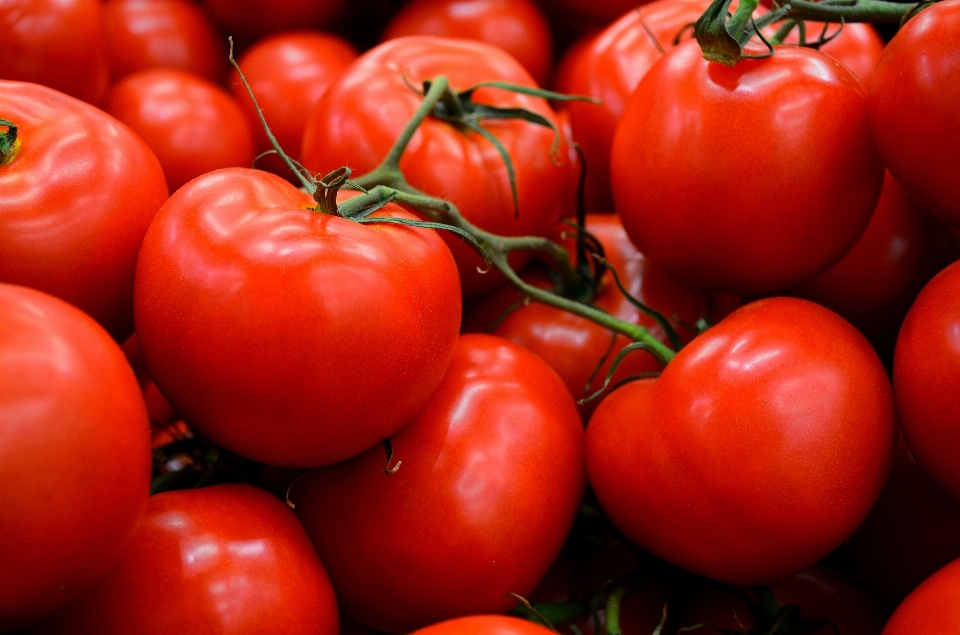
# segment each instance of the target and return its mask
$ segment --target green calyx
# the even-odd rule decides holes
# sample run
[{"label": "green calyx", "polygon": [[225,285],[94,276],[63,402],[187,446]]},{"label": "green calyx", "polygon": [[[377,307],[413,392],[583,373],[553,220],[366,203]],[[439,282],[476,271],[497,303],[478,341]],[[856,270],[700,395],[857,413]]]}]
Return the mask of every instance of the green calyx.
[{"label": "green calyx", "polygon": [[12,122],[4,119],[0,119],[0,126],[7,127],[6,131],[0,133],[0,165],[5,165],[12,162],[18,151],[20,146],[18,139],[18,126]]}]

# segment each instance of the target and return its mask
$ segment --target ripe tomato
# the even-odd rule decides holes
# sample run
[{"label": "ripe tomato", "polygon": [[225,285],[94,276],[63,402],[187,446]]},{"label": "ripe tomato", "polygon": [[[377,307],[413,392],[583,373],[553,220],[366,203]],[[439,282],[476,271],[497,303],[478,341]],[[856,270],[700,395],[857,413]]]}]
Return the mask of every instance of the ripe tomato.
[{"label": "ripe tomato", "polygon": [[831,58],[808,48],[782,47],[769,59],[745,60],[732,68],[706,61],[693,40],[668,52],[642,79],[621,118],[614,141],[611,168],[616,206],[629,236],[646,256],[683,282],[699,287],[749,294],[776,291],[813,277],[841,258],[862,234],[878,201],[884,173],[872,140],[866,116],[866,90],[850,71]]},{"label": "ripe tomato", "polygon": [[960,474],[955,456],[960,443],[960,395],[955,388],[960,376],[960,262],[955,262],[936,275],[921,291],[906,316],[896,343],[893,370],[894,385],[901,427],[908,445],[916,460],[935,482],[952,496],[955,501],[960,501]]},{"label": "ripe tomato", "polygon": [[793,298],[771,298],[743,306],[681,350],[656,380],[641,380],[621,387],[602,401],[587,428],[587,460],[589,479],[599,500],[613,522],[633,541],[669,562],[702,575],[734,584],[767,583],[789,577],[817,562],[849,536],[862,521],[879,494],[891,467],[896,428],[891,387],[883,366],[865,338],[835,314],[813,303]]},{"label": "ripe tomato", "polygon": [[[312,173],[325,173],[347,164],[358,176],[377,166],[421,103],[423,97],[409,87],[445,74],[454,89],[462,90],[484,81],[499,80],[533,87],[533,80],[517,61],[497,47],[481,42],[421,36],[389,40],[361,56],[323,97],[310,115],[303,141],[303,162]],[[520,205],[516,216],[505,163],[493,145],[478,134],[462,130],[446,122],[430,117],[415,133],[399,165],[412,186],[455,203],[466,218],[482,228],[501,235],[546,235],[560,218],[572,215],[574,200],[566,195],[569,183],[576,180],[576,165],[566,158],[566,147],[556,151],[554,133],[548,128],[517,120],[489,120],[483,124],[498,138],[512,159]],[[474,296],[503,284],[503,277],[493,272],[481,275],[482,259],[457,236],[444,236],[456,258],[466,296]],[[485,87],[474,94],[474,102],[507,108],[524,108],[540,114],[560,127],[560,120],[544,99]]]},{"label": "ripe tomato", "polygon": [[137,381],[119,346],[90,317],[59,299],[26,287],[0,283],[0,563],[0,632],[10,632],[37,620],[75,598],[114,566],[130,543],[143,516],[149,490],[150,468],[149,424]]},{"label": "ripe tomato", "polygon": [[459,282],[451,255],[435,231],[384,224],[365,225],[314,211],[312,198],[273,174],[235,167],[208,174],[179,189],[163,207],[145,237],[136,273],[135,314],[140,347],[158,387],[187,421],[215,441],[244,456],[275,465],[308,467],[339,461],[365,450],[398,430],[420,410],[441,379],[456,345],[461,313]]},{"label": "ripe tomato", "polygon": [[960,227],[960,179],[955,178],[960,171],[960,127],[957,123],[957,114],[960,110],[960,57],[956,53],[956,43],[960,38],[960,0],[945,0],[930,6],[908,21],[888,44],[876,66],[869,85],[869,114],[871,128],[885,165],[897,180],[922,207],[952,226]]},{"label": "ripe tomato", "polygon": [[336,600],[325,570],[298,521],[282,503],[264,491],[249,485],[228,484],[199,489],[167,492],[150,497],[145,518],[130,550],[117,567],[84,595],[35,629],[37,634],[104,635],[168,635],[172,633],[229,633],[239,635],[337,635],[338,629]]},{"label": "ripe tomato", "polygon": [[329,571],[343,611],[364,624],[389,633],[403,633],[443,619],[485,612],[506,612],[517,602],[506,593],[529,594],[559,553],[568,534],[584,490],[583,429],[574,402],[559,377],[534,354],[504,339],[486,335],[463,335],[446,375],[426,406],[392,438],[394,461],[402,462],[395,474],[384,474],[386,459],[382,448],[376,447],[351,460],[310,471],[295,484],[291,495],[296,512]]},{"label": "ripe tomato", "polygon": [[510,616],[496,615],[477,615],[458,618],[434,624],[415,631],[412,635],[550,635],[553,631],[530,621]]},{"label": "ripe tomato", "polygon": [[955,560],[934,574],[913,591],[900,605],[893,614],[884,629],[882,635],[945,635],[960,632],[960,560]]},{"label": "ripe tomato", "polygon": [[[836,24],[830,24],[827,35],[832,36],[840,29],[838,35],[821,46],[819,50],[840,62],[855,74],[865,85],[884,49],[884,41],[872,25],[865,23],[846,23],[841,28]],[[824,24],[807,21],[806,26],[806,41],[814,41],[823,31]],[[798,33],[795,29],[786,43],[797,42]]]},{"label": "ripe tomato", "polygon": [[103,22],[102,2],[98,0],[7,0],[0,3],[0,79],[15,80],[42,84],[98,106],[102,104],[109,84],[109,67]]},{"label": "ripe tomato", "polygon": [[387,26],[383,35],[383,40],[412,35],[426,35],[474,39],[498,46],[509,53],[523,65],[540,86],[544,86],[549,79],[553,55],[552,35],[545,15],[534,0],[413,0],[403,5]]},{"label": "ripe tomato", "polygon": [[228,64],[227,39],[217,31],[206,13],[195,3],[188,0],[109,0],[103,4],[107,44],[113,81],[135,71],[156,66],[176,68],[193,73],[215,83],[221,83],[226,76]]},{"label": "ripe tomato", "polygon": [[0,168],[0,281],[36,288],[66,300],[90,314],[120,342],[133,332],[132,307],[133,281],[138,250],[151,219],[168,195],[159,161],[143,141],[114,118],[95,108],[55,90],[34,84],[0,81],[0,117],[19,125],[19,151]]},{"label": "ripe tomato", "polygon": [[[238,64],[251,87],[262,113],[283,150],[291,156],[299,159],[300,147],[309,112],[330,86],[358,55],[352,45],[338,36],[317,31],[294,31],[281,33],[263,38],[244,52],[238,60]],[[258,154],[272,148],[247,91],[235,70],[230,75],[229,85],[234,97],[242,108],[256,136]],[[258,162],[258,166],[291,180],[295,178],[286,164],[277,156],[265,156]]]},{"label": "ripe tomato", "polygon": [[250,167],[254,158],[254,133],[238,103],[219,86],[191,73],[171,68],[153,68],[139,71],[126,76],[110,89],[107,110],[141,136],[156,154],[162,165],[171,193],[188,181],[205,173],[224,167]]}]

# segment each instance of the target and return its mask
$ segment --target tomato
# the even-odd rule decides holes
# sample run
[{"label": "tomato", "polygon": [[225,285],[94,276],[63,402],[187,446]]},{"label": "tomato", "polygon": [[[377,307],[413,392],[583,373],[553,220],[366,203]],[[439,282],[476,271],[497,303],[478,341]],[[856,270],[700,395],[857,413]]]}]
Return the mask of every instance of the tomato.
[{"label": "tomato", "polygon": [[632,10],[636,9],[638,5],[644,5],[647,3],[632,0],[550,0],[546,3],[555,5],[558,11],[571,11],[578,16],[602,22],[608,22]]},{"label": "tomato", "polygon": [[865,88],[849,70],[827,56],[807,48],[782,47],[770,58],[743,60],[733,68],[705,61],[697,43],[690,41],[668,52],[642,79],[621,118],[614,141],[611,168],[616,208],[633,243],[651,260],[682,281],[698,287],[748,294],[766,293],[797,284],[822,272],[845,254],[863,232],[876,205],[883,180],[883,170],[867,125]]},{"label": "tomato", "polygon": [[[534,82],[518,62],[497,47],[480,42],[421,36],[389,40],[361,56],[324,96],[310,114],[303,142],[302,160],[311,172],[324,174],[346,164],[358,175],[376,168],[423,100],[411,87],[440,75],[445,75],[454,89],[463,90],[483,81],[499,80],[533,87]],[[515,211],[505,164],[495,147],[476,133],[461,130],[447,122],[430,118],[417,130],[399,165],[411,186],[453,202],[468,220],[488,231],[502,235],[546,235],[560,218],[572,215],[574,199],[566,195],[578,172],[564,149],[556,150],[553,130],[520,120],[490,120],[483,123],[500,141],[513,161],[519,205]],[[485,263],[460,237],[445,236],[457,260],[465,296],[475,296],[504,283],[503,277],[493,272],[481,275],[476,269]],[[559,126],[559,119],[544,99],[485,87],[474,94],[474,102],[506,108],[524,108],[540,114]]]},{"label": "tomato", "polygon": [[68,633],[72,635],[167,634],[173,632],[251,635],[336,635],[338,629],[336,601],[327,574],[297,520],[283,504],[264,491],[248,485],[230,484],[164,493],[150,497],[145,518],[131,548],[118,567],[87,593],[35,629],[38,634]]},{"label": "tomato", "polygon": [[227,40],[217,30],[201,7],[188,0],[109,0],[103,4],[107,44],[113,81],[135,71],[156,66],[176,68],[193,73],[215,83],[221,83],[226,76],[228,64]]},{"label": "tomato", "polygon": [[301,28],[317,28],[327,26],[335,20],[346,6],[345,0],[285,0],[281,3],[270,0],[203,0],[202,4],[224,31],[231,35],[255,39],[271,33]]},{"label": "tomato", "polygon": [[930,6],[908,21],[888,44],[876,66],[869,85],[869,113],[871,128],[885,165],[897,180],[924,209],[953,226],[960,226],[960,181],[955,177],[960,171],[960,128],[957,124],[957,114],[960,110],[960,63],[955,44],[960,38],[960,0],[945,0]]},{"label": "tomato", "polygon": [[35,621],[77,597],[116,564],[131,541],[143,515],[149,490],[150,468],[149,424],[137,381],[118,344],[90,317],[59,299],[26,287],[0,283],[0,563],[0,632],[10,632]]},{"label": "tomato", "polygon": [[403,5],[387,26],[383,35],[383,40],[412,35],[426,35],[475,39],[501,47],[523,65],[540,86],[544,86],[549,79],[553,55],[552,35],[545,15],[534,0],[414,0]]},{"label": "tomato", "polygon": [[960,560],[955,560],[935,573],[912,592],[901,604],[892,615],[883,631],[883,635],[946,635],[960,632]]},{"label": "tomato", "polygon": [[[245,51],[238,61],[239,66],[252,89],[262,113],[283,150],[293,157],[298,158],[308,114],[333,81],[340,76],[358,54],[352,45],[338,36],[317,31],[292,31],[265,37]],[[256,136],[258,154],[272,149],[255,108],[237,73],[233,71],[228,83],[233,95],[242,108]],[[294,178],[289,168],[278,156],[267,156],[259,160],[258,166],[286,178]]]},{"label": "tomato", "polygon": [[610,394],[597,409],[587,428],[587,462],[589,479],[604,510],[627,537],[667,561],[698,574],[729,583],[756,584],[785,579],[816,563],[855,531],[878,496],[890,470],[896,431],[892,392],[884,368],[867,341],[852,326],[825,308],[796,298],[772,298],[745,305],[682,349],[658,378],[629,383]]},{"label": "tomato", "polygon": [[389,633],[404,633],[437,621],[470,614],[508,611],[517,601],[506,593],[529,594],[559,553],[572,524],[584,489],[583,430],[574,402],[559,377],[535,355],[506,340],[487,335],[463,335],[444,378],[426,406],[392,438],[393,462],[400,465],[395,474],[385,474],[386,455],[380,446],[348,461],[313,470],[296,482],[291,493],[296,512],[328,570],[343,611],[364,624]]},{"label": "tomato", "polygon": [[415,631],[413,635],[547,635],[554,632],[545,627],[527,620],[514,617],[498,615],[473,615],[449,620],[431,625]]},{"label": "tomato", "polygon": [[[842,26],[832,23],[827,31],[827,36],[831,37],[839,31],[837,35],[821,46],[819,50],[840,62],[850,70],[863,82],[867,82],[884,49],[884,41],[872,25],[865,23],[847,23]],[[808,42],[815,41],[823,32],[823,23],[807,21],[806,26],[806,38]],[[788,42],[794,41],[798,36],[797,31],[793,31]]]},{"label": "tomato", "polygon": [[138,339],[154,380],[179,413],[204,434],[237,453],[269,464],[306,467],[330,463],[355,455],[397,431],[421,409],[441,379],[455,347],[461,315],[459,282],[451,255],[434,231],[379,223],[366,225],[314,211],[312,198],[273,174],[235,167],[208,174],[179,189],[161,209],[144,240],[137,269],[135,311]]},{"label": "tomato", "polygon": [[103,11],[101,0],[6,0],[0,4],[0,79],[16,80],[43,84],[95,105],[101,105],[107,91],[109,79],[109,67],[103,22]]},{"label": "tomato", "polygon": [[902,430],[908,445],[916,460],[935,482],[952,496],[955,501],[960,501],[960,470],[955,459],[957,449],[960,445],[960,396],[955,389],[960,373],[960,262],[955,262],[936,275],[922,290],[911,307],[900,330],[894,355],[893,380]]},{"label": "tomato", "polygon": [[253,132],[241,108],[231,96],[218,86],[191,73],[171,68],[151,68],[127,75],[111,88],[106,110],[137,132],[155,152],[163,168],[171,193],[196,176],[224,167],[249,167],[255,158]]},{"label": "tomato", "polygon": [[90,314],[120,342],[133,332],[132,306],[133,280],[138,250],[150,221],[168,195],[163,173],[157,159],[144,142],[114,118],[93,107],[54,90],[34,84],[0,81],[0,118],[17,123],[19,150],[0,167],[0,281],[36,288],[66,300]]}]

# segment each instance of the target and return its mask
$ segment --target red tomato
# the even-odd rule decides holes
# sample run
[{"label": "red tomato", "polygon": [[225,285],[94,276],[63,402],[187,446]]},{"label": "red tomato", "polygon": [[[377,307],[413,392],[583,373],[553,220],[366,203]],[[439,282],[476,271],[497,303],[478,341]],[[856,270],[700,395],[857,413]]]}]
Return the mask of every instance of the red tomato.
[{"label": "red tomato", "polygon": [[616,526],[639,545],[670,562],[698,574],[734,584],[768,583],[798,574],[843,542],[860,524],[879,494],[890,468],[896,438],[892,392],[882,364],[864,337],[834,313],[807,301],[775,297],[742,307],[680,351],[657,380],[639,380],[616,390],[601,403],[587,427],[587,471],[596,496]]},{"label": "red tomato", "polygon": [[960,110],[960,57],[956,53],[956,43],[960,38],[960,0],[944,0],[930,6],[908,21],[888,44],[875,69],[869,85],[869,117],[876,143],[886,167],[914,199],[929,212],[953,226],[960,226],[960,157],[960,126],[957,122],[957,114]]},{"label": "red tomato", "polygon": [[403,5],[387,26],[382,40],[411,35],[425,35],[474,39],[498,46],[506,51],[524,66],[539,85],[544,86],[549,78],[553,54],[552,34],[545,15],[534,0],[413,0]]},{"label": "red tomato", "polygon": [[697,43],[688,42],[667,53],[640,82],[618,124],[610,166],[616,206],[629,236],[645,255],[680,280],[694,286],[748,294],[772,292],[801,282],[822,272],[845,254],[862,234],[877,203],[884,174],[867,125],[865,88],[849,70],[827,56],[807,48],[782,47],[772,58],[744,60],[732,68],[706,61]]},{"label": "red tomato", "polygon": [[202,4],[228,34],[250,38],[258,38],[274,32],[303,28],[319,28],[329,25],[337,18],[346,5],[345,0],[284,0],[280,3],[273,0],[203,0]]},{"label": "red tomato", "polygon": [[[480,42],[420,36],[394,39],[380,45],[360,57],[340,80],[330,88],[311,113],[304,136],[302,159],[311,172],[324,174],[346,164],[359,176],[377,166],[423,100],[411,87],[444,74],[455,89],[462,90],[482,81],[499,80],[530,86],[535,84],[520,64],[499,48]],[[566,148],[554,152],[555,134],[548,128],[517,120],[485,121],[484,125],[506,147],[516,173],[519,213],[515,213],[506,167],[495,146],[474,132],[465,132],[444,121],[430,118],[416,131],[400,165],[409,183],[422,191],[448,199],[475,225],[501,235],[546,235],[560,218],[571,215],[574,200],[567,196],[569,181],[576,179],[576,166],[566,158]],[[503,284],[503,277],[495,273],[479,274],[484,261],[455,234],[444,236],[457,259],[465,296],[474,296]],[[560,126],[560,122],[546,100],[486,87],[475,92],[474,102],[535,111]]]},{"label": "red tomato", "polygon": [[574,402],[558,376],[531,352],[503,339],[485,335],[463,335],[447,373],[427,405],[392,440],[395,461],[402,462],[396,473],[385,475],[386,454],[379,446],[349,461],[313,470],[296,482],[291,495],[296,512],[329,571],[343,611],[363,623],[388,633],[404,633],[437,621],[470,614],[506,611],[517,603],[507,592],[529,595],[559,553],[569,531],[584,491],[583,430]]},{"label": "red tomato", "polygon": [[948,492],[956,501],[960,501],[960,469],[956,460],[957,450],[960,446],[960,394],[956,389],[960,376],[960,263],[956,262],[943,270],[925,286],[910,309],[902,325],[895,349],[893,372],[894,385],[901,426],[908,445],[916,460],[937,484]]},{"label": "red tomato", "polygon": [[169,67],[191,72],[215,83],[223,82],[228,66],[227,39],[216,30],[205,12],[195,3],[188,0],[109,0],[104,5],[104,19],[111,72],[114,81],[132,72],[151,67]]},{"label": "red tomato", "polygon": [[150,221],[168,195],[163,173],[157,159],[144,142],[114,118],[93,107],[54,90],[34,84],[0,81],[0,117],[19,125],[19,151],[0,167],[0,281],[36,288],[66,300],[90,314],[119,341],[123,340],[133,332],[132,307],[133,281],[138,250]]},{"label": "red tomato", "polygon": [[894,612],[883,631],[883,635],[951,635],[960,632],[960,560],[955,560],[934,574],[913,591]]},{"label": "red tomato", "polygon": [[86,594],[40,625],[36,633],[82,635],[166,635],[179,632],[195,634],[231,633],[237,635],[337,635],[338,628],[336,600],[325,571],[298,521],[283,504],[262,490],[248,485],[230,484],[198,489],[163,493],[150,497],[146,516],[129,552],[118,566]]},{"label": "red tomato", "polygon": [[253,132],[242,110],[235,100],[220,87],[196,75],[172,68],[152,68],[128,75],[112,87],[109,94],[107,110],[138,133],[155,152],[163,168],[171,193],[188,181],[208,172],[225,167],[249,167],[255,158]]},{"label": "red tomato", "polygon": [[149,424],[137,381],[119,346],[90,317],[62,301],[41,292],[14,285],[0,284],[0,563],[0,632],[10,632],[37,620],[79,595],[115,566],[130,543],[143,515],[149,490],[150,468]]},{"label": "red tomato", "polygon": [[549,635],[553,633],[550,629],[527,620],[509,616],[497,615],[477,615],[453,619],[431,625],[417,630],[412,635]]},{"label": "red tomato", "polygon": [[[827,32],[827,37],[834,36],[839,28],[839,34],[820,47],[819,50],[840,62],[850,70],[863,82],[867,82],[884,49],[884,41],[872,25],[865,23],[846,23],[841,27],[836,24],[831,24]],[[823,23],[807,21],[806,26],[806,38],[808,42],[815,41],[823,32]],[[798,32],[794,29],[787,43],[797,41]]]},{"label": "red tomato", "polygon": [[[237,62],[252,89],[258,104],[270,128],[283,150],[291,156],[299,159],[300,147],[309,112],[327,90],[357,56],[357,51],[345,40],[338,36],[317,31],[296,31],[282,33],[264,38],[245,51]],[[258,154],[272,148],[251,100],[236,71],[232,71],[229,86],[256,134]],[[295,178],[288,167],[278,156],[267,156],[259,160],[258,166],[291,180]]]},{"label": "red tomato", "polygon": [[367,449],[398,430],[420,410],[441,379],[455,347],[461,314],[459,282],[451,255],[434,231],[383,224],[365,225],[314,211],[311,197],[266,171],[234,168],[211,173],[178,190],[162,208],[144,240],[137,269],[135,315],[142,352],[158,387],[188,422],[215,441],[240,454],[272,465],[313,466],[339,461]]},{"label": "red tomato", "polygon": [[42,84],[95,105],[101,105],[107,91],[109,79],[109,67],[103,22],[102,4],[100,0],[6,0],[0,3],[0,79],[17,80]]}]

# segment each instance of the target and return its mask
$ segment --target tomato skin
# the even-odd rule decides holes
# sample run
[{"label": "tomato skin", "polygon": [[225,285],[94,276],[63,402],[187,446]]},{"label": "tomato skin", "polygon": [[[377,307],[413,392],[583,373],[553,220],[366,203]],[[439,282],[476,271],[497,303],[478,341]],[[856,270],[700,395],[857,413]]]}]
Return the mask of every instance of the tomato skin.
[{"label": "tomato skin", "polygon": [[167,492],[150,497],[146,516],[133,545],[119,566],[87,593],[32,631],[37,634],[110,635],[137,633],[156,635],[182,632],[200,635],[227,633],[239,635],[336,635],[338,629],[336,601],[326,572],[293,514],[267,492],[249,485],[227,484],[198,489]]},{"label": "tomato skin", "polygon": [[132,305],[133,280],[138,250],[150,221],[168,195],[161,167],[149,147],[118,120],[91,106],[47,87],[29,83],[0,81],[0,117],[18,123],[20,150],[12,161],[0,167],[0,276],[0,282],[30,286],[64,299],[90,314],[120,342],[133,332]]},{"label": "tomato skin", "polygon": [[157,66],[177,68],[193,73],[215,83],[221,83],[226,76],[228,64],[227,38],[219,33],[205,12],[195,3],[188,0],[109,0],[103,4],[106,39],[110,60],[111,76],[114,83],[120,78],[135,71]]},{"label": "tomato skin", "polygon": [[960,0],[945,0],[929,7],[910,19],[889,42],[875,68],[869,84],[869,112],[871,128],[885,165],[897,180],[923,208],[954,227],[960,227],[960,181],[955,177],[960,171],[960,128],[957,124],[957,113],[960,109],[960,64],[954,43],[960,39]]},{"label": "tomato skin", "polygon": [[892,392],[882,364],[865,339],[853,327],[828,310],[806,301],[789,298],[771,298],[743,306],[681,350],[657,380],[641,380],[621,387],[603,400],[587,427],[587,471],[597,497],[615,525],[639,545],[674,564],[707,577],[735,584],[760,584],[785,579],[814,564],[854,532],[878,496],[890,469],[896,433]]},{"label": "tomato skin", "polygon": [[309,472],[294,485],[291,495],[295,510],[328,569],[344,613],[372,627],[391,633],[405,633],[436,621],[469,614],[507,611],[517,602],[505,593],[530,594],[559,553],[568,534],[584,490],[583,429],[574,402],[559,377],[534,354],[506,340],[488,335],[463,335],[447,373],[425,408],[392,438],[393,463],[402,462],[395,474],[385,475],[386,456],[380,446],[348,461]]},{"label": "tomato skin", "polygon": [[[844,25],[838,36],[821,46],[819,50],[837,60],[849,69],[866,85],[884,49],[884,42],[875,28],[871,24],[863,23],[849,23]],[[818,36],[822,31],[823,27],[822,23],[807,22],[807,41]],[[832,25],[828,31],[828,36],[833,33],[837,25]]]},{"label": "tomato skin", "polygon": [[410,635],[546,635],[554,631],[525,619],[510,616],[496,615],[475,615],[444,621],[417,630]]},{"label": "tomato skin", "polygon": [[900,605],[892,615],[884,629],[882,635],[948,635],[960,633],[960,560],[955,560],[938,571],[916,588]]},{"label": "tomato skin", "polygon": [[222,88],[192,73],[171,68],[149,68],[127,75],[112,87],[108,96],[107,111],[129,126],[142,137],[156,154],[163,168],[171,193],[192,179],[221,167],[250,167],[255,156],[253,132],[238,103]]},{"label": "tomato skin", "polygon": [[0,4],[0,79],[37,83],[50,87],[100,107],[108,89],[109,69],[103,22],[102,2],[98,0],[9,0]]},{"label": "tomato skin", "polygon": [[772,58],[744,61],[731,68],[705,61],[695,41],[671,49],[642,79],[621,118],[614,141],[611,166],[616,208],[631,239],[648,258],[682,281],[697,287],[747,294],[768,293],[797,284],[823,271],[850,249],[863,232],[876,205],[884,174],[867,125],[865,89],[850,71],[831,58],[807,48],[781,47]]},{"label": "tomato skin", "polygon": [[457,340],[461,309],[458,277],[450,254],[435,231],[381,224],[364,225],[315,212],[313,199],[277,176],[257,170],[229,168],[202,176],[182,188],[164,205],[145,237],[137,269],[135,304],[137,333],[149,370],[163,393],[188,422],[217,442],[245,456],[278,466],[309,467],[342,460],[378,443],[410,420],[421,408],[442,377]]},{"label": "tomato skin", "polygon": [[118,344],[87,315],[57,298],[25,287],[0,283],[0,563],[0,632],[10,632],[42,618],[80,594],[117,563],[131,541],[143,515],[149,490],[151,458],[147,415],[137,381]]},{"label": "tomato skin", "polygon": [[[338,36],[317,31],[304,30],[281,33],[265,37],[246,50],[238,59],[238,63],[252,89],[266,120],[282,149],[293,158],[300,159],[300,147],[309,112],[330,86],[346,69],[358,54],[352,45]],[[232,94],[243,110],[251,127],[255,132],[258,154],[272,148],[246,89],[234,69],[228,83]],[[265,156],[258,162],[257,166],[291,180],[295,177],[279,157]]]},{"label": "tomato skin", "polygon": [[[533,87],[534,81],[520,64],[501,49],[482,42],[423,36],[412,36],[390,40],[363,54],[327,92],[310,114],[303,141],[302,158],[310,172],[324,174],[346,164],[358,175],[370,171],[379,164],[423,100],[411,87],[444,74],[454,89],[462,90],[482,81],[499,80]],[[574,200],[566,195],[577,174],[576,165],[566,158],[567,147],[552,155],[555,134],[548,128],[516,120],[484,121],[484,125],[507,149],[515,170],[520,214],[515,214],[506,168],[494,146],[475,133],[464,134],[448,123],[429,117],[414,135],[399,165],[409,183],[417,189],[452,201],[470,222],[499,235],[546,235],[560,218],[572,215]],[[457,236],[445,236],[458,263],[465,297],[473,297],[503,284],[505,278],[494,272],[479,274],[477,268],[485,268],[482,259]],[[495,89],[477,89],[473,101],[501,107],[521,107],[537,112],[560,126],[560,120],[545,100]],[[526,261],[519,258],[516,267]]]},{"label": "tomato skin", "polygon": [[921,291],[907,314],[899,334],[894,355],[893,380],[901,426],[909,448],[920,465],[955,501],[960,501],[960,474],[956,461],[956,448],[960,446],[960,431],[957,426],[960,415],[960,397],[955,389],[960,373],[960,342],[956,336],[960,325],[960,262],[955,262],[940,272]]},{"label": "tomato skin", "polygon": [[552,35],[546,17],[536,3],[529,0],[413,0],[404,4],[386,27],[382,39],[387,40],[402,36],[421,35],[475,39],[501,47],[521,63],[540,86],[545,86],[550,74],[553,54]]}]

